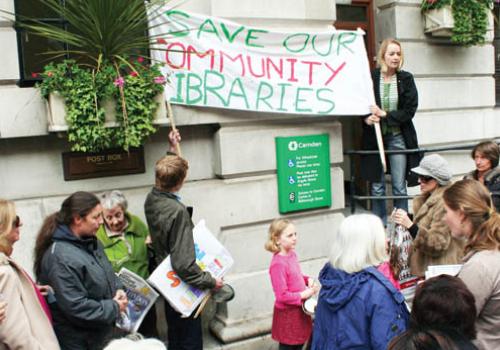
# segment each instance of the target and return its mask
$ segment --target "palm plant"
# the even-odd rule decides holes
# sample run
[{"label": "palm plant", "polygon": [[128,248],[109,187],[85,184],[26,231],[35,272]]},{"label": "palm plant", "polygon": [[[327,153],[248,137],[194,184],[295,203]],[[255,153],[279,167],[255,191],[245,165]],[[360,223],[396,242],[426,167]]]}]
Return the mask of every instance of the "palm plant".
[{"label": "palm plant", "polygon": [[33,34],[65,44],[72,49],[46,52],[55,57],[65,55],[69,53],[74,57],[89,59],[97,67],[100,61],[107,61],[115,64],[119,61],[123,61],[124,56],[144,54],[147,49],[156,43],[156,39],[147,35],[148,28],[148,12],[152,14],[154,8],[164,5],[167,0],[152,0],[146,3],[142,0],[53,0],[38,0],[41,4],[51,10],[67,24],[66,28],[27,17],[18,15],[17,25],[24,28]]},{"label": "palm plant", "polygon": [[[63,44],[66,49],[49,51],[45,53],[53,58],[70,57],[75,60],[65,60],[59,65],[48,64],[41,75],[45,80],[39,85],[45,98],[52,92],[59,92],[66,104],[66,119],[69,125],[68,138],[72,144],[72,151],[96,151],[115,146],[127,149],[132,146],[140,146],[145,138],[155,131],[152,123],[158,105],[154,100],[156,94],[163,92],[163,85],[158,86],[159,71],[158,64],[144,70],[148,65],[148,49],[163,50],[159,47],[155,47],[157,37],[166,35],[149,36],[149,16],[161,16],[160,9],[168,0],[84,0],[38,0],[40,4],[48,9],[64,21],[65,25],[49,23],[17,14],[16,25],[35,35]],[[119,102],[115,105],[118,127],[111,131],[104,129],[105,115],[102,101],[110,96]]]}]

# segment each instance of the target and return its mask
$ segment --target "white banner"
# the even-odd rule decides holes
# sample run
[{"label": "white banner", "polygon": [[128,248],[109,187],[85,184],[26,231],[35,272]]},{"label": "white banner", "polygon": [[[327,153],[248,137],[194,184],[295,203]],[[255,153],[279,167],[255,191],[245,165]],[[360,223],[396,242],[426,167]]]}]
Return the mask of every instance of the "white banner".
[{"label": "white banner", "polygon": [[156,47],[162,50],[153,50],[153,58],[166,64],[163,73],[169,77],[170,84],[167,88],[167,98],[171,103],[264,112],[323,115],[369,115],[369,106],[374,103],[371,78],[363,37],[363,31],[345,31],[333,29],[327,32],[298,31],[286,33],[240,24],[214,17],[207,17],[175,9],[164,9],[151,17],[151,36],[157,39]]}]

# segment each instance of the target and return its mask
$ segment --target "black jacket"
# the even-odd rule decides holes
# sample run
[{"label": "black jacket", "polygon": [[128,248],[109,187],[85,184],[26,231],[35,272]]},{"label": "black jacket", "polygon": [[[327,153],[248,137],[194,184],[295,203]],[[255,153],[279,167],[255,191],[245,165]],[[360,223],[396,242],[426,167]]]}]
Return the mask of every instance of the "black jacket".
[{"label": "black jacket", "polygon": [[153,188],[146,198],[145,205],[145,213],[149,229],[152,239],[152,244],[157,264],[160,264],[169,254],[171,257],[171,263],[174,270],[183,281],[199,289],[210,289],[215,287],[215,280],[209,272],[204,271],[196,264],[195,253],[195,249],[193,237],[193,225],[190,214],[185,206],[172,193],[161,191],[157,188]]},{"label": "black jacket", "polygon": [[62,349],[83,350],[92,350],[101,349],[109,336],[119,314],[118,304],[112,300],[120,284],[100,244],[95,237],[80,239],[73,234],[68,226],[60,225],[55,231],[52,244],[43,256],[40,276],[40,283],[51,285],[55,293],[56,302],[49,303],[53,317],[55,331]]},{"label": "black jacket", "polygon": [[[396,111],[387,112],[387,122],[389,126],[399,126],[403,135],[406,147],[408,149],[418,148],[418,142],[415,128],[412,121],[418,106],[418,92],[412,74],[402,70],[397,73],[398,101],[398,107]],[[382,170],[382,166],[378,155],[361,156],[361,177],[366,180],[377,183],[380,179],[380,174]],[[362,150],[378,150],[374,128],[375,127],[367,125],[362,119],[362,128],[363,132],[362,141]],[[406,177],[409,186],[413,186],[417,184],[417,176],[410,171],[412,167],[417,167],[422,157],[421,153],[407,155],[407,160]],[[375,69],[372,73],[372,78],[376,104],[380,107],[381,103],[379,87],[380,75],[380,69]]]},{"label": "black jacket", "polygon": [[[484,184],[490,192],[492,197],[493,203],[496,209],[496,211],[500,213],[500,167],[498,166],[487,172],[484,176]],[[471,179],[478,180],[477,170],[474,170],[465,176],[464,179]]]}]

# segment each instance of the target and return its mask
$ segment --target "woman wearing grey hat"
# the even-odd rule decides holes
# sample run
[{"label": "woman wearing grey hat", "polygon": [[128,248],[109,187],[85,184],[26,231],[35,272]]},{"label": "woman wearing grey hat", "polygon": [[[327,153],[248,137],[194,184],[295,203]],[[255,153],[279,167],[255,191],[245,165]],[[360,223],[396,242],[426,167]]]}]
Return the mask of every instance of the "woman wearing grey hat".
[{"label": "woman wearing grey hat", "polygon": [[443,219],[446,213],[444,206],[443,193],[449,187],[452,174],[446,160],[437,154],[432,154],[423,158],[418,167],[411,170],[418,175],[421,191],[421,195],[413,199],[413,207],[414,217],[412,221],[404,210],[398,208],[393,215],[394,222],[407,228],[414,239],[410,259],[411,272],[418,276],[424,276],[426,268],[430,265],[455,264],[459,263],[463,255],[463,242],[453,237],[448,226],[444,223]]}]

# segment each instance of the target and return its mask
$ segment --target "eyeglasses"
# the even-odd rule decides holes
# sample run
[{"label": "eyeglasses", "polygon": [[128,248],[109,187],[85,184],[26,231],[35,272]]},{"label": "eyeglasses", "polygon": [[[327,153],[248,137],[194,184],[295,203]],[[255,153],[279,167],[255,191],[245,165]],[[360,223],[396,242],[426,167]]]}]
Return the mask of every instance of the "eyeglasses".
[{"label": "eyeglasses", "polygon": [[420,174],[419,179],[422,183],[426,183],[434,179],[434,178],[430,176],[425,176],[421,175]]},{"label": "eyeglasses", "polygon": [[22,225],[20,217],[17,214],[16,216],[12,223],[13,228],[18,228]]}]

